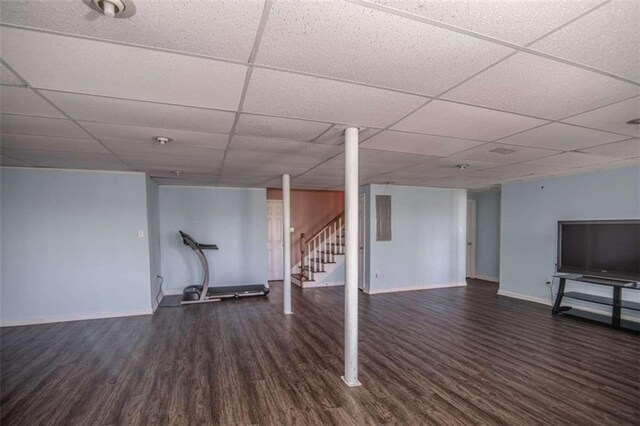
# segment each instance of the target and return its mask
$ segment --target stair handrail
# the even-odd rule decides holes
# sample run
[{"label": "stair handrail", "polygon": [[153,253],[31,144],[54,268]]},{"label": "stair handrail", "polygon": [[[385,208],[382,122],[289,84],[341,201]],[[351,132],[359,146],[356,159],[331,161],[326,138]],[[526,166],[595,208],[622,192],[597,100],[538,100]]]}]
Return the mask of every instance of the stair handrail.
[{"label": "stair handrail", "polygon": [[[342,229],[344,225],[344,211],[333,218],[310,238],[303,241],[304,235],[301,235],[301,250],[302,254],[300,266],[302,280],[308,280],[310,281],[314,279],[314,273],[320,271],[319,267],[321,263],[324,270],[324,263],[331,262],[335,262],[335,254],[343,254],[342,245]],[[306,250],[302,247],[306,245]]]}]

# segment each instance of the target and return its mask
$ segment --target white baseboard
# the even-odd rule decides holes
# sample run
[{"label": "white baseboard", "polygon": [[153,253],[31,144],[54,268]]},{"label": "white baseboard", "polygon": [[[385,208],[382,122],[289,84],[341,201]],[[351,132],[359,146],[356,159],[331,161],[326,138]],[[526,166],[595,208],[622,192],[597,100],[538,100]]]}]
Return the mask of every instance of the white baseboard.
[{"label": "white baseboard", "polygon": [[378,294],[395,292],[399,292],[419,290],[423,290],[443,288],[458,287],[462,287],[467,286],[467,282],[456,282],[452,283],[446,283],[426,284],[413,286],[378,289],[374,289],[364,290],[367,294]]},{"label": "white baseboard", "polygon": [[485,281],[493,282],[498,283],[499,281],[500,280],[496,277],[487,276],[481,275],[477,275],[474,277],[473,278]]},{"label": "white baseboard", "polygon": [[152,315],[153,313],[151,309],[144,309],[146,310],[125,311],[121,312],[101,313],[92,315],[90,314],[62,315],[47,317],[39,317],[27,319],[13,320],[1,320],[0,327],[7,327],[31,325],[75,321],[112,318],[147,315]]},{"label": "white baseboard", "polygon": [[302,286],[302,288],[318,288],[329,287],[340,286],[344,286],[344,282],[313,282],[305,281]]},{"label": "white baseboard", "polygon": [[[548,299],[531,296],[519,293],[509,292],[510,291],[499,290],[497,294],[501,296],[509,297],[532,302],[550,306],[554,304]],[[604,315],[611,315],[608,311],[600,309],[586,307],[582,305],[573,305],[570,303],[566,303],[566,299],[563,298],[562,306],[566,306],[573,307],[580,310],[592,313]],[[636,316],[622,315],[621,316],[622,319],[634,322],[640,322],[640,318]]]}]

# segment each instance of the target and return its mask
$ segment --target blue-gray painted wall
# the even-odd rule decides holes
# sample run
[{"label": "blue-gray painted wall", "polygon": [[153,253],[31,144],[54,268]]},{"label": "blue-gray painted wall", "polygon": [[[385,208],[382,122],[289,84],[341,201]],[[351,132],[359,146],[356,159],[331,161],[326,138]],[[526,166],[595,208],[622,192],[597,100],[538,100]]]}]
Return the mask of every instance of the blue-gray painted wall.
[{"label": "blue-gray painted wall", "polygon": [[[365,266],[367,279],[364,287],[370,292],[428,285],[460,283],[465,283],[466,241],[466,190],[379,185],[371,185],[360,190],[367,198],[367,244]],[[390,195],[392,204],[392,241],[376,241],[375,228],[375,195]]]},{"label": "blue-gray painted wall", "polygon": [[[624,168],[556,178],[505,184],[502,188],[500,290],[549,301],[551,297],[545,283],[555,272],[557,236],[557,221],[563,220],[640,219],[640,168]],[[566,290],[577,290],[595,294],[610,295],[610,289],[599,286],[571,282]],[[640,301],[640,292],[627,290],[623,297]],[[602,310],[602,307],[590,304],[585,306]]]},{"label": "blue-gray painted wall", "polygon": [[[145,175],[140,173],[123,173],[13,168],[1,168],[1,231],[2,235],[1,318],[3,325],[21,324],[146,313],[151,313],[149,285],[150,279],[147,204]],[[138,230],[143,230],[145,237],[138,237]]]},{"label": "blue-gray painted wall", "polygon": [[476,243],[475,247],[476,263],[476,276],[495,279],[497,281],[499,278],[500,254],[500,209],[501,197],[500,192],[491,192],[469,193],[467,198],[476,200]]},{"label": "blue-gray painted wall", "polygon": [[268,269],[266,202],[266,189],[255,189],[161,186],[159,190],[161,255],[162,261],[162,273],[165,280],[163,288],[165,293],[180,293],[185,286],[200,283],[202,276],[201,267],[193,251],[183,244],[177,231],[182,230],[188,233],[198,242],[218,244],[219,251],[205,251],[210,267],[210,286],[217,286],[251,284],[266,284]]},{"label": "blue-gray painted wall", "polygon": [[158,186],[152,179],[147,176],[146,181],[147,209],[149,253],[149,258],[150,276],[151,282],[150,287],[152,308],[156,309],[160,299],[159,290],[160,292],[161,281],[158,277],[162,275],[161,260],[160,230],[159,219],[159,190]]}]

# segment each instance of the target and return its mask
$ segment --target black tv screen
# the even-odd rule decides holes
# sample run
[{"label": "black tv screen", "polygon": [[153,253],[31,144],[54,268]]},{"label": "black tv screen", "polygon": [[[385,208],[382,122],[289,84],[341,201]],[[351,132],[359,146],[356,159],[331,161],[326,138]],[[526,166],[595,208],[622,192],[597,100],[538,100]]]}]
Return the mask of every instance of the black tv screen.
[{"label": "black tv screen", "polygon": [[640,280],[640,220],[622,220],[618,221],[562,221],[558,223],[558,271],[562,272],[616,279]]}]

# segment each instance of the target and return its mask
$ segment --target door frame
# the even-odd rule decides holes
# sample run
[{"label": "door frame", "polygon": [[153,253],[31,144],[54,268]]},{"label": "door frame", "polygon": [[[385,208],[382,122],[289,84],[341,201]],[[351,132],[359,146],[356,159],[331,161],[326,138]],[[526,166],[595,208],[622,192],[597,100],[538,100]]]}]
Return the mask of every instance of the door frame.
[{"label": "door frame", "polygon": [[[368,288],[368,284],[366,281],[365,267],[366,263],[366,246],[367,242],[366,223],[366,194],[362,192],[359,196],[359,208],[362,201],[362,209],[358,211],[359,219],[359,225],[361,223],[358,230],[359,234],[358,243],[359,259],[361,255],[361,261],[358,266],[359,277],[358,284],[358,288],[363,291]],[[360,245],[360,235],[362,235],[362,245]]]},{"label": "door frame", "polygon": [[[465,238],[465,253],[467,257],[465,268],[465,276],[468,278],[476,278],[476,241],[477,219],[477,200],[471,199],[467,199],[467,232]],[[467,249],[470,244],[472,246],[472,250]],[[469,250],[472,253],[469,259]]]},{"label": "door frame", "polygon": [[[267,222],[269,221],[268,212],[270,203],[272,205],[277,205],[283,207],[283,200],[281,199],[268,199],[267,202]],[[269,259],[269,242],[267,238],[267,255]],[[269,263],[268,265],[267,263],[267,277],[270,277]],[[278,281],[283,279],[283,276],[282,278],[273,280],[274,279],[268,279],[268,281]],[[282,251],[284,257],[284,240],[283,242]],[[269,224],[269,223],[267,223],[267,228],[268,230]],[[284,277],[284,269],[282,273]]]}]

